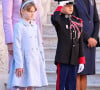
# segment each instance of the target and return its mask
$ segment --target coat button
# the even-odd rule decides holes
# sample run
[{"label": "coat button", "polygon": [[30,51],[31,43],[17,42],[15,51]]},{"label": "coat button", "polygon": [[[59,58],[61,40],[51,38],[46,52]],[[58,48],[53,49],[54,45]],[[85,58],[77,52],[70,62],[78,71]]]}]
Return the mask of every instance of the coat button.
[{"label": "coat button", "polygon": [[75,47],[75,45],[72,46]]}]

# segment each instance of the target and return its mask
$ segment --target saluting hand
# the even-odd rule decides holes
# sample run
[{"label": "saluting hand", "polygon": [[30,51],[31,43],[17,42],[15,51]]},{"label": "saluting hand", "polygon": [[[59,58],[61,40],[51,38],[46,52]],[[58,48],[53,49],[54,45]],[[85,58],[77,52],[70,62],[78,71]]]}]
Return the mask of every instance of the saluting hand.
[{"label": "saluting hand", "polygon": [[16,68],[16,72],[15,70],[16,75],[18,78],[23,76],[21,75],[24,73],[24,69],[22,68],[18,68],[17,70]]}]

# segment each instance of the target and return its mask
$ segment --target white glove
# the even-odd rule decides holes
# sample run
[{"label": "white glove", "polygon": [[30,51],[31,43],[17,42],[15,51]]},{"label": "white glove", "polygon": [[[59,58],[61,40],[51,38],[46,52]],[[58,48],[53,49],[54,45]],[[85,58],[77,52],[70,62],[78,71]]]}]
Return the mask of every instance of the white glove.
[{"label": "white glove", "polygon": [[83,71],[84,69],[84,64],[79,64],[78,72],[76,73],[79,73]]}]

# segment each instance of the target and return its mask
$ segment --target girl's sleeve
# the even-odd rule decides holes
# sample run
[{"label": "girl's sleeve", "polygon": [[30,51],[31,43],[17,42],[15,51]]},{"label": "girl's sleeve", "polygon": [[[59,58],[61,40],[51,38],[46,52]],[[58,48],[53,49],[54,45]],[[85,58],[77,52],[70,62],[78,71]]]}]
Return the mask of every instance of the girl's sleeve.
[{"label": "girl's sleeve", "polygon": [[41,56],[42,56],[43,61],[45,61],[44,49],[43,46],[42,37],[40,33],[39,27],[37,27],[38,29],[37,28],[38,36],[37,34],[38,38],[38,44]]},{"label": "girl's sleeve", "polygon": [[12,11],[13,7],[13,0],[2,0],[2,5],[3,19],[3,26],[5,34],[5,40],[6,44],[9,43],[13,43],[13,28],[12,21],[12,17],[13,9]]},{"label": "girl's sleeve", "polygon": [[22,32],[21,34],[22,29],[21,31],[21,25],[17,24],[15,24],[14,29],[14,48],[13,52],[14,50],[14,55],[15,65],[15,69],[22,68],[23,68],[23,60],[24,62],[22,52],[22,46],[21,48],[22,44],[21,46],[22,34],[21,36]]}]

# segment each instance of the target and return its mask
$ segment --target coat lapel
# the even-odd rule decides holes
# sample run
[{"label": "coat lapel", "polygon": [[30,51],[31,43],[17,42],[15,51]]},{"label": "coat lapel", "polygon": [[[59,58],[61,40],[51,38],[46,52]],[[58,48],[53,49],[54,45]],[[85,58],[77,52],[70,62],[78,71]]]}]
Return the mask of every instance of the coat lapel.
[{"label": "coat lapel", "polygon": [[83,8],[83,9],[86,14],[88,18],[90,18],[87,8],[83,0],[78,0],[79,5],[80,3],[81,8]]}]

